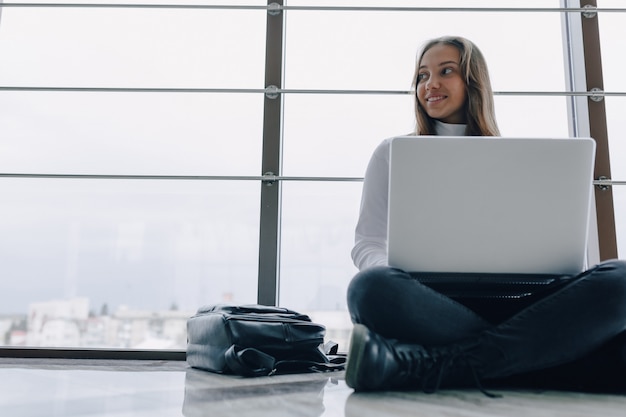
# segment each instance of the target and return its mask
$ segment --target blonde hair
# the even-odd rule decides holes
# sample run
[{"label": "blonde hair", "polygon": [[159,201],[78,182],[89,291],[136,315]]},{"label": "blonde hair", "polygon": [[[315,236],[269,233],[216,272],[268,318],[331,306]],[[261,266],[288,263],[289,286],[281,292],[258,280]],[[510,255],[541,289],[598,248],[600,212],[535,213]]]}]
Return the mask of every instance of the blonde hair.
[{"label": "blonde hair", "polygon": [[414,93],[416,122],[415,135],[436,135],[434,119],[429,116],[421,106],[417,97],[417,79],[422,58],[427,51],[434,46],[440,44],[453,46],[459,50],[460,56],[459,66],[466,86],[467,97],[465,106],[466,112],[467,125],[465,134],[469,136],[500,136],[495,116],[493,96],[487,65],[484,56],[475,44],[465,38],[459,37],[446,36],[427,41],[418,56],[412,87]]}]

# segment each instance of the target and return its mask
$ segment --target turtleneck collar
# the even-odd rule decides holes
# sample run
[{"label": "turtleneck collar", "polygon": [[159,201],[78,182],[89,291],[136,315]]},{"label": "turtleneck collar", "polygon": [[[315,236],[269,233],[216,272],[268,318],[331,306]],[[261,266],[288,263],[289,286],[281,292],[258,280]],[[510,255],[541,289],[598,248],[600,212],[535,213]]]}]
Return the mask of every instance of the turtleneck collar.
[{"label": "turtleneck collar", "polygon": [[454,124],[444,123],[435,119],[435,131],[438,136],[465,136],[466,124]]}]

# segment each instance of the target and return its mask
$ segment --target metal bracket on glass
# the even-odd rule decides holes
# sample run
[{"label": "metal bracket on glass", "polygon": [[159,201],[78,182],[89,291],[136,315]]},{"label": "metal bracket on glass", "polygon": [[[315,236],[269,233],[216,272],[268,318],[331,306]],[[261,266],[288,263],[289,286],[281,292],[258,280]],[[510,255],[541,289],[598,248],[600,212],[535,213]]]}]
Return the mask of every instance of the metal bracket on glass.
[{"label": "metal bracket on glass", "polygon": [[269,99],[275,99],[279,97],[278,87],[274,85],[270,85],[265,88],[265,96]]},{"label": "metal bracket on glass", "polygon": [[594,183],[600,190],[605,191],[609,189],[612,183],[612,179],[605,177],[607,176],[600,176],[596,181],[595,179]]},{"label": "metal bracket on glass", "polygon": [[604,98],[604,92],[602,89],[598,88],[593,88],[590,90],[590,94],[591,93],[589,97],[592,101],[597,102],[601,102]]},{"label": "metal bracket on glass", "polygon": [[275,184],[278,179],[278,177],[272,172],[267,172],[263,174],[262,184],[263,183],[268,186],[271,186]]},{"label": "metal bracket on glass", "polygon": [[280,14],[282,10],[282,6],[280,4],[273,2],[275,3],[272,3],[268,4],[267,11],[268,9],[268,14],[272,16],[275,16]]},{"label": "metal bracket on glass", "polygon": [[593,5],[588,4],[583,6],[583,9],[587,9],[586,10],[582,12],[582,16],[586,18],[593,18],[597,16],[597,10],[596,12],[597,7]]}]

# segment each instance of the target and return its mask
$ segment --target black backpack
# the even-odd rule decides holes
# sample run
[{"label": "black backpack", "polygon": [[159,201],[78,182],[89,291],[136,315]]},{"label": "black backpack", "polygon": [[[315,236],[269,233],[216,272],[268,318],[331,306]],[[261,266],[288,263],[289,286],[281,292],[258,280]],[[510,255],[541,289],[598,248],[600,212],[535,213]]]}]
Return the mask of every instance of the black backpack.
[{"label": "black backpack", "polygon": [[332,342],[324,344],[325,328],[322,324],[313,323],[308,316],[285,308],[257,305],[214,305],[201,308],[187,322],[188,345],[187,350],[187,362],[192,367],[218,373],[246,376],[260,376],[281,373],[324,372],[344,369],[346,356],[338,354],[336,344]]}]

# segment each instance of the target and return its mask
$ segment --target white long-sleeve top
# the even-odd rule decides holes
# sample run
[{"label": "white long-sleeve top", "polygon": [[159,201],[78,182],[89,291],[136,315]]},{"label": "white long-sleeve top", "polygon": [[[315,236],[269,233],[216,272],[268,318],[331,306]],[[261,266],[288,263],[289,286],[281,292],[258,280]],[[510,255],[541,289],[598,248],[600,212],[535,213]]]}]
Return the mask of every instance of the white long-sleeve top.
[{"label": "white long-sleeve top", "polygon": [[[355,244],[351,253],[354,264],[360,270],[379,265],[387,265],[387,230],[389,173],[390,137],[381,142],[375,150],[367,167],[364,179],[359,217],[355,232]],[[438,136],[465,136],[466,124],[447,124],[436,121],[436,131]]]}]

